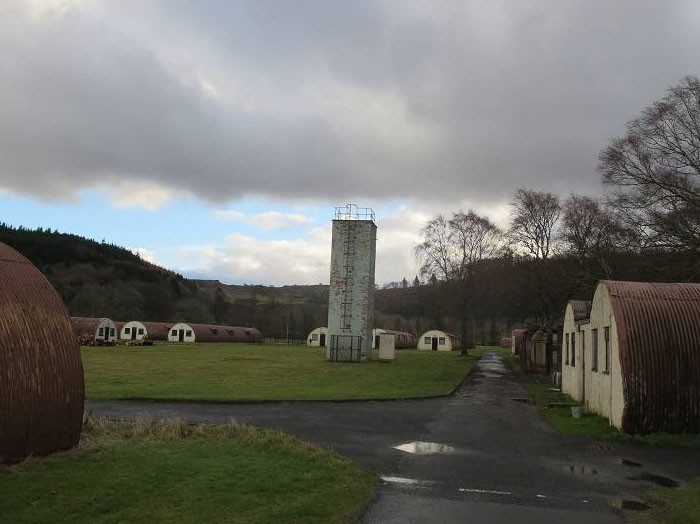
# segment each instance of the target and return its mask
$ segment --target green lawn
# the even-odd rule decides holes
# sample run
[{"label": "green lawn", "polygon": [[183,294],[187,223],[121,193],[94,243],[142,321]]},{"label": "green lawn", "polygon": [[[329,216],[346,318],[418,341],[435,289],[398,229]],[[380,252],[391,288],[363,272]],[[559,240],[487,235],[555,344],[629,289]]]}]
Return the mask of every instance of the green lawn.
[{"label": "green lawn", "polygon": [[556,391],[550,391],[551,383],[535,377],[530,376],[523,379],[523,385],[535,402],[539,406],[544,417],[555,430],[570,435],[622,442],[633,442],[650,445],[661,445],[695,447],[700,447],[700,434],[681,435],[664,433],[657,433],[646,435],[628,435],[611,426],[606,418],[588,413],[579,419],[572,418],[570,407],[548,407],[553,403],[576,403],[568,396]]},{"label": "green lawn", "polygon": [[318,449],[279,432],[257,429],[232,423],[224,426],[188,426],[183,420],[164,421],[109,422],[98,420],[86,424],[79,449],[40,459],[30,459],[15,466],[0,466],[0,521],[10,523],[52,523],[57,522],[102,523],[133,522],[137,523],[168,522],[305,523],[354,522],[374,497],[379,480],[350,461],[330,452]]},{"label": "green lawn", "polygon": [[150,347],[83,347],[82,352],[87,399],[149,398],[153,399],[222,400],[268,400],[377,399],[415,397],[448,394],[462,381],[478,357],[474,355],[464,357],[455,352],[441,352],[397,351],[395,361],[390,363],[371,361],[367,363],[330,363],[325,360],[325,349],[319,348],[229,344],[163,344]]}]

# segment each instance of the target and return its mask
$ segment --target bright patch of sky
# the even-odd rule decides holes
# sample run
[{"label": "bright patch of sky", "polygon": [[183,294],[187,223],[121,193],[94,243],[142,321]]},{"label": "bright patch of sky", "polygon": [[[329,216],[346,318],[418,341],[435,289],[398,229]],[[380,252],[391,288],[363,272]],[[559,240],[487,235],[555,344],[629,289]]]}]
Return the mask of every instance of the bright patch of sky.
[{"label": "bright patch of sky", "polygon": [[[116,202],[113,193],[109,198],[100,190],[90,190],[67,202],[46,202],[5,192],[0,194],[0,207],[3,213],[2,220],[11,225],[57,230],[127,247],[149,261],[193,278],[217,279],[226,283],[266,284],[271,285],[328,283],[330,258],[330,228],[334,210],[333,203],[303,203],[287,206],[275,201],[248,199],[217,208],[193,197],[178,196],[154,207],[137,202],[132,205]],[[390,201],[380,209],[386,214],[383,224],[380,216],[379,227],[377,282],[381,283],[413,277],[418,270],[412,253],[422,221],[428,215],[412,213],[399,201]]]}]

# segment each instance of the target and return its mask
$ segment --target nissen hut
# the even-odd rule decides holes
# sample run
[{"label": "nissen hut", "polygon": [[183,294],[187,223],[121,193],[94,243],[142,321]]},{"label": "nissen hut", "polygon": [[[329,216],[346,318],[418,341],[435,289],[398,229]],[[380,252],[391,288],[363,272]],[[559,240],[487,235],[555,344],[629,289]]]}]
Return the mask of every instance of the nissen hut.
[{"label": "nissen hut", "polygon": [[584,376],[585,364],[584,359],[585,353],[586,333],[590,328],[590,315],[592,303],[588,301],[578,300],[570,300],[567,304],[564,319],[564,327],[562,355],[562,392],[568,394],[574,399],[580,401],[584,398]]},{"label": "nissen hut", "polygon": [[422,334],[418,341],[417,347],[419,350],[448,351],[457,350],[461,348],[461,339],[456,335],[438,330],[431,330]]},{"label": "nissen hut", "polygon": [[652,432],[693,433],[700,431],[700,308],[700,284],[686,283],[650,283],[603,281],[597,287],[593,300],[588,324],[581,322],[579,331],[568,322],[565,333],[576,340],[575,367],[583,367],[583,384],[577,383],[581,376],[578,372],[562,374],[563,390],[572,392],[590,411],[608,418],[613,425],[628,433],[643,434]]},{"label": "nissen hut", "polygon": [[119,334],[116,323],[110,319],[106,318],[71,317],[71,320],[75,334],[80,339],[87,337],[93,341],[114,342],[119,338]]},{"label": "nissen hut", "polygon": [[258,343],[262,343],[262,336],[259,330],[254,328],[213,325],[186,323],[177,323],[170,328],[168,336],[168,340],[172,342],[229,342]]},{"label": "nissen hut", "polygon": [[172,324],[155,322],[130,321],[124,324],[121,330],[120,338],[124,340],[144,340],[142,339],[163,341],[168,340],[169,330]]},{"label": "nissen hut", "polygon": [[395,349],[408,349],[416,347],[416,343],[415,336],[407,332],[382,329],[373,329],[372,349],[379,349],[379,338],[381,334],[394,335],[395,345]]},{"label": "nissen hut", "polygon": [[312,347],[326,347],[326,342],[328,330],[327,327],[318,327],[311,331],[307,337],[307,346]]}]

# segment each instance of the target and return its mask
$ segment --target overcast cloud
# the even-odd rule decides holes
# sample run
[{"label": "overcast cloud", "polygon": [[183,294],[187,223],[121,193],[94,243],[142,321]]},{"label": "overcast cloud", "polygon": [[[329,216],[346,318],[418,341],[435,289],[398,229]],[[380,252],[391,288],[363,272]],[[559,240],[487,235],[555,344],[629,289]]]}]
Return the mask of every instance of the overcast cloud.
[{"label": "overcast cloud", "polygon": [[365,197],[396,197],[489,203],[505,202],[518,186],[593,193],[600,190],[595,167],[598,149],[632,117],[682,76],[700,71],[700,4],[692,1],[563,2],[523,1],[330,1],[164,2],[135,1],[93,2],[8,0],[0,18],[0,187],[45,199],[70,198],[87,187],[114,188],[114,202],[120,205],[159,202],[180,191],[219,203],[246,196],[344,200]]}]

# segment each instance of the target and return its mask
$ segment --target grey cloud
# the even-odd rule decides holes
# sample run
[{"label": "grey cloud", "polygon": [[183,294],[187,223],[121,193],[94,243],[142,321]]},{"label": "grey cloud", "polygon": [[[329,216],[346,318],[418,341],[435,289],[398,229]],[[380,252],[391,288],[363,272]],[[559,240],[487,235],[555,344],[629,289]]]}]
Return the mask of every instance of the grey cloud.
[{"label": "grey cloud", "polygon": [[[700,10],[693,1],[559,2],[373,2],[275,1],[168,3],[110,2],[37,17],[28,14],[23,4],[9,3],[0,22],[0,186],[45,198],[65,198],[90,185],[127,179],[152,181],[217,202],[248,195],[342,199],[349,197],[424,197],[443,199],[507,200],[516,186],[592,193],[600,190],[595,167],[598,149],[632,117],[683,75],[700,71]],[[207,95],[194,81],[198,69],[220,82],[221,100]],[[263,105],[251,109],[227,100],[227,92],[237,88]]]}]

